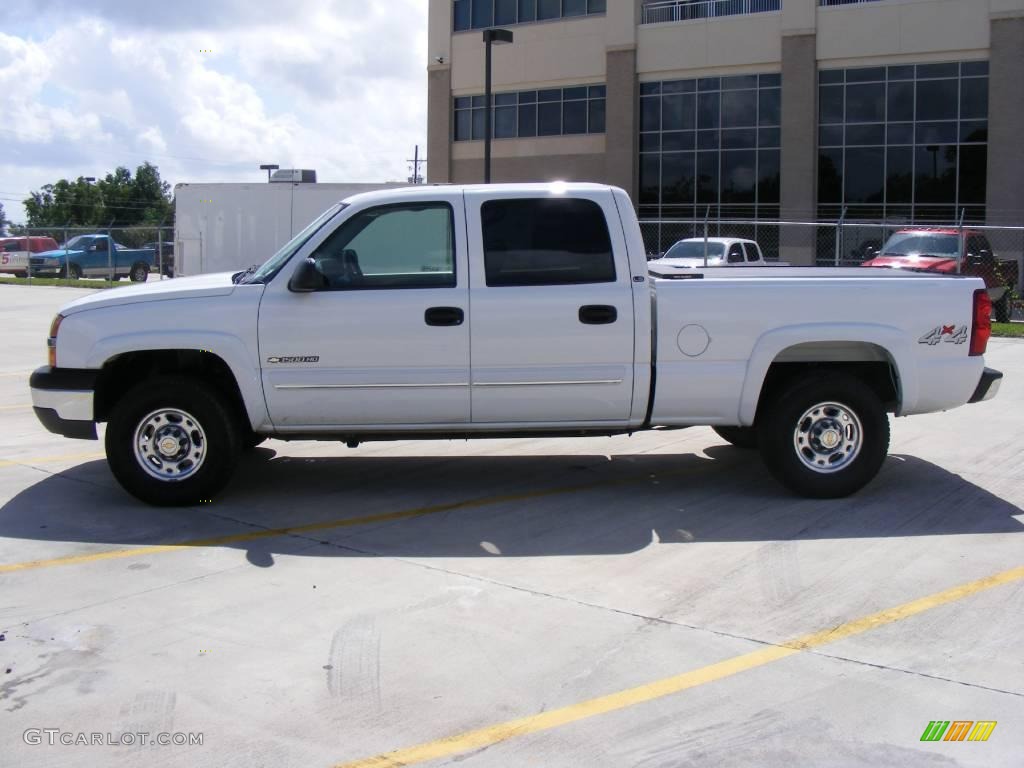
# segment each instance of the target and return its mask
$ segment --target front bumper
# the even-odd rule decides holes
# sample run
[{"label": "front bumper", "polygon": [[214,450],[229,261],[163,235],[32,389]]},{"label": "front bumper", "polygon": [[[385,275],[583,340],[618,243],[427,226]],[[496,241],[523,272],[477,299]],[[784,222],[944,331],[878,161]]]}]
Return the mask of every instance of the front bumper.
[{"label": "front bumper", "polygon": [[993,369],[985,368],[980,381],[969,403],[976,403],[993,399],[997,394],[1003,378],[1003,373]]},{"label": "front bumper", "polygon": [[38,419],[48,431],[70,438],[96,440],[97,436],[94,418],[94,389],[99,370],[53,368],[45,366],[38,369],[31,375],[30,384],[33,408]]}]

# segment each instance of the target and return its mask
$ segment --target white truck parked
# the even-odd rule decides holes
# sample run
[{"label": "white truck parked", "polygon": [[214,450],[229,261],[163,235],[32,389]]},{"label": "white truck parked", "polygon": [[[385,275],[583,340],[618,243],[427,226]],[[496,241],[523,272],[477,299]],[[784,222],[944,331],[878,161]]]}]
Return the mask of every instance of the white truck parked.
[{"label": "white truck parked", "polygon": [[1002,374],[985,368],[983,357],[990,330],[988,295],[980,279],[862,269],[777,269],[679,270],[674,279],[649,277],[641,230],[626,192],[595,184],[418,187],[356,195],[330,208],[264,264],[236,274],[212,274],[111,291],[71,302],[54,319],[49,340],[50,364],[32,374],[30,385],[36,414],[47,429],[71,437],[96,439],[96,422],[106,422],[105,445],[110,468],[127,492],[154,505],[189,505],[214,496],[229,480],[240,451],[267,437],[342,441],[624,434],[647,429],[711,425],[730,443],[758,447],[772,474],[797,493],[822,498],[851,495],[877,475],[889,446],[888,412],[901,416],[944,410],[995,396]]},{"label": "white truck parked", "polygon": [[785,263],[766,261],[758,244],[753,240],[723,237],[711,237],[707,238],[689,238],[681,240],[672,245],[665,253],[648,263],[653,270],[667,267],[688,268],[721,267],[766,266],[770,264],[776,266],[789,266]]}]

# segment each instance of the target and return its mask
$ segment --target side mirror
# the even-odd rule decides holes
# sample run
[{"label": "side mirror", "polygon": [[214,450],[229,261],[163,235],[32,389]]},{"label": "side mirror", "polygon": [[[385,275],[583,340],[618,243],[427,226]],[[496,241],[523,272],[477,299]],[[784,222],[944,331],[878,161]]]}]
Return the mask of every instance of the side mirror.
[{"label": "side mirror", "polygon": [[314,260],[307,258],[300,263],[294,272],[289,282],[289,290],[293,292],[302,293],[314,292],[328,288],[327,278],[318,269]]}]

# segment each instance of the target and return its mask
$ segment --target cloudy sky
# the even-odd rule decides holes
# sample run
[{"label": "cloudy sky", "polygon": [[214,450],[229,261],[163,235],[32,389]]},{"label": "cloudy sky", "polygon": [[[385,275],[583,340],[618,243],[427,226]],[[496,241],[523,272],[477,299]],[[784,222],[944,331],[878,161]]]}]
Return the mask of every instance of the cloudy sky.
[{"label": "cloudy sky", "polygon": [[317,170],[320,182],[405,180],[415,144],[426,144],[426,50],[427,0],[285,0],[178,0],[173,3],[125,0],[1,0],[0,5],[0,199],[10,220],[24,221],[21,201],[31,191],[59,179],[103,175],[118,165],[133,168],[149,159],[169,182],[265,180],[260,163]]}]

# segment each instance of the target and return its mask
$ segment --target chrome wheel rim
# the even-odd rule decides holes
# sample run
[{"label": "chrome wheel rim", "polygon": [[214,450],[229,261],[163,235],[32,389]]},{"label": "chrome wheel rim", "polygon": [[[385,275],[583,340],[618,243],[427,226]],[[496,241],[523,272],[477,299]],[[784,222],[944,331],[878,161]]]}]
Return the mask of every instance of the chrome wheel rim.
[{"label": "chrome wheel rim", "polygon": [[145,276],[145,272],[141,267],[137,267],[134,271],[133,280],[137,282],[141,282]]},{"label": "chrome wheel rim", "polygon": [[164,408],[152,412],[141,420],[135,432],[133,447],[136,460],[145,472],[153,478],[166,482],[178,482],[193,476],[203,466],[207,453],[207,442],[205,433],[200,423],[191,415],[179,409]]},{"label": "chrome wheel rim", "polygon": [[831,474],[845,469],[858,457],[863,444],[863,429],[859,419],[853,410],[839,403],[825,402],[812,406],[797,421],[793,439],[797,455],[805,467],[819,474]]}]

